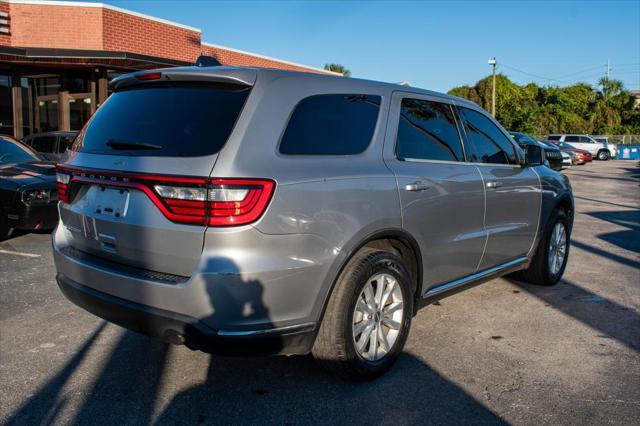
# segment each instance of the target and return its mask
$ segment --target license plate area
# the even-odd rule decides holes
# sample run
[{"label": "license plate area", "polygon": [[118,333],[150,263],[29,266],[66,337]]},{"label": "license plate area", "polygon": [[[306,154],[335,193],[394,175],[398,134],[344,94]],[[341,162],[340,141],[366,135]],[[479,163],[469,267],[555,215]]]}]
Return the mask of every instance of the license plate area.
[{"label": "license plate area", "polygon": [[99,186],[95,188],[96,190],[96,194],[93,206],[93,213],[98,216],[113,218],[117,219],[126,217],[129,205],[130,198],[130,194],[127,189],[117,188],[103,186]]}]

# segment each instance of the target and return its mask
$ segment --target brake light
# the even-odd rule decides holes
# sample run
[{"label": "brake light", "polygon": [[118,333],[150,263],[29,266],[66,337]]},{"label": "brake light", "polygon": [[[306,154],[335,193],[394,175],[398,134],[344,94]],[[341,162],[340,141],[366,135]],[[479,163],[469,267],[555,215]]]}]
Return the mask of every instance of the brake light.
[{"label": "brake light", "polygon": [[153,72],[151,73],[145,73],[139,74],[135,76],[138,80],[156,80],[161,79],[162,74],[159,72]]},{"label": "brake light", "polygon": [[208,222],[209,226],[226,226],[239,225],[253,222],[260,218],[269,204],[275,185],[274,181],[261,179],[212,179],[208,194],[209,214]]},{"label": "brake light", "polygon": [[198,223],[202,222],[211,226],[234,226],[251,223],[258,219],[264,212],[270,200],[275,185],[273,181],[261,179],[210,179],[205,187],[191,187],[172,185],[165,183],[153,186],[155,193],[161,198],[169,212],[179,218],[173,221],[192,223]]},{"label": "brake light", "polygon": [[134,188],[144,192],[164,215],[173,222],[214,226],[236,226],[251,223],[259,219],[266,210],[275,189],[275,182],[267,179],[239,179],[235,178],[213,179],[135,174],[125,174],[109,172],[83,171],[59,167],[57,177],[59,197],[64,203],[69,203],[69,189],[75,182],[109,186]]},{"label": "brake light", "polygon": [[68,202],[68,188],[71,177],[71,174],[67,173],[59,168],[57,168],[56,173],[56,185],[57,189],[58,199],[63,202]]}]

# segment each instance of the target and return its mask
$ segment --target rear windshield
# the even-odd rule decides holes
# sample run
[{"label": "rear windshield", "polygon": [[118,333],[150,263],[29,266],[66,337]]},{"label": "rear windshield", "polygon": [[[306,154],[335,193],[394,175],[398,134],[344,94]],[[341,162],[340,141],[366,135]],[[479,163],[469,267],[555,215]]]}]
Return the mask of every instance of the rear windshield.
[{"label": "rear windshield", "polygon": [[229,136],[248,96],[251,88],[228,85],[185,85],[157,86],[153,85],[114,92],[98,110],[73,144],[72,150],[96,154],[138,156],[189,157],[211,155],[221,150]]}]

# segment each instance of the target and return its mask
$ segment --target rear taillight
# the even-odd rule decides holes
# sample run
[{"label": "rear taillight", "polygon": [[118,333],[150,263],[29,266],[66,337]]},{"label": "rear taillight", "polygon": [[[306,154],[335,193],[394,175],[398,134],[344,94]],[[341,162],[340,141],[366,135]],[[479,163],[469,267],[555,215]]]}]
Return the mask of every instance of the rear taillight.
[{"label": "rear taillight", "polygon": [[56,175],[56,183],[57,189],[58,199],[63,202],[68,202],[68,191],[69,183],[72,175],[68,172],[57,168]]},{"label": "rear taillight", "polygon": [[273,193],[276,184],[272,180],[254,179],[213,179],[210,185],[208,195],[209,213],[208,224],[212,226],[225,226],[246,224],[256,221],[266,209]]},{"label": "rear taillight", "polygon": [[267,208],[275,188],[275,182],[267,179],[256,179],[218,178],[212,179],[166,176],[154,176],[138,174],[127,174],[73,170],[59,167],[57,179],[60,201],[69,202],[69,189],[74,182],[110,186],[134,188],[143,191],[164,215],[173,222],[214,226],[236,226],[251,223],[259,219]]},{"label": "rear taillight", "polygon": [[163,202],[170,213],[178,217],[178,221],[186,221],[187,223],[202,222],[212,226],[231,226],[251,223],[258,219],[266,209],[271,197],[275,185],[273,181],[261,179],[212,179],[203,187],[192,187],[181,185],[172,185],[166,181],[160,184],[153,185],[153,189]]}]

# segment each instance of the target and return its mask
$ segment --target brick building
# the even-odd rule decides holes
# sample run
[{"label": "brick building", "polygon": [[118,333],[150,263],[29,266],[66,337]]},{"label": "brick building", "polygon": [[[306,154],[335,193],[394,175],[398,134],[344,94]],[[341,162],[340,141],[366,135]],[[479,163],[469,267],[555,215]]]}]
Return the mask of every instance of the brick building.
[{"label": "brick building", "polygon": [[108,95],[108,80],[119,74],[149,68],[190,65],[201,55],[209,56],[222,65],[267,67],[309,72],[335,74],[324,70],[203,42],[199,29],[100,3],[26,0],[0,0],[0,133],[12,134],[19,138],[29,134],[55,130],[78,130]]}]

